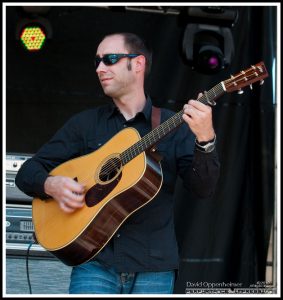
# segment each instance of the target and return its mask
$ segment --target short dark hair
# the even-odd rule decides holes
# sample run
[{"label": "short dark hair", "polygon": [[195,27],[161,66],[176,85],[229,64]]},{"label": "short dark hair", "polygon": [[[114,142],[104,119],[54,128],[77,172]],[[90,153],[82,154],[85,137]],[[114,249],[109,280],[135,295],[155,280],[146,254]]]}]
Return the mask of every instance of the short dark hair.
[{"label": "short dark hair", "polygon": [[119,33],[115,33],[107,35],[104,38],[115,35],[119,35],[123,37],[124,39],[125,45],[129,52],[130,53],[136,54],[140,54],[144,56],[146,60],[145,71],[145,75],[147,75],[150,73],[152,62],[152,52],[148,44],[142,38],[137,35],[133,33],[126,32],[123,32]]}]

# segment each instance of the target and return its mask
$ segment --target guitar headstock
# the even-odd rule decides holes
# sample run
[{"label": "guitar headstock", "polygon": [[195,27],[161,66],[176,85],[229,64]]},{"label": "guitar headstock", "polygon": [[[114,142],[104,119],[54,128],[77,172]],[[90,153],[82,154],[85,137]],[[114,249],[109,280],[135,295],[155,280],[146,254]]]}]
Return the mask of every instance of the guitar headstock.
[{"label": "guitar headstock", "polygon": [[233,76],[232,74],[231,78],[224,81],[223,82],[227,92],[231,92],[239,90],[237,92],[242,93],[241,87],[242,88],[249,85],[251,86],[254,82],[260,81],[260,84],[263,84],[263,79],[267,77],[268,77],[268,73],[263,62],[259,63],[250,67],[250,68],[240,72]]}]

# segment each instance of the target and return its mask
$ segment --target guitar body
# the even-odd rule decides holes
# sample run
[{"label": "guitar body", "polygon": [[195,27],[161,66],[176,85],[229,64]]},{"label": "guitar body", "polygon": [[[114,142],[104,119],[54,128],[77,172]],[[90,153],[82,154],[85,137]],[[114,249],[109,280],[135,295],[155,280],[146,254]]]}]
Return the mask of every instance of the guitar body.
[{"label": "guitar body", "polygon": [[89,154],[68,161],[55,168],[50,174],[70,177],[86,185],[85,205],[71,214],[63,212],[56,201],[52,199],[42,200],[38,198],[33,199],[32,207],[33,221],[37,240],[44,248],[52,253],[66,264],[72,266],[78,265],[89,260],[99,253],[123,223],[129,216],[152,200],[158,192],[162,184],[162,173],[160,163],[152,156],[143,152],[132,159],[124,165],[120,163],[119,154],[140,140],[140,134],[133,128],[127,128],[120,132],[99,149]]}]

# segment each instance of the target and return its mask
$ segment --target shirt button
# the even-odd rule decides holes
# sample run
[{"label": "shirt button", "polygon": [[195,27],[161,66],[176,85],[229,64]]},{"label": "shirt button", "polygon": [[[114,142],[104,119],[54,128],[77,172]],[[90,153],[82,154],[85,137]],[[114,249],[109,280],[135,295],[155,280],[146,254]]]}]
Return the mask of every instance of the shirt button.
[{"label": "shirt button", "polygon": [[126,128],[127,126],[128,125],[124,124],[123,127]]},{"label": "shirt button", "polygon": [[117,234],[116,237],[119,238],[120,236],[120,234]]}]

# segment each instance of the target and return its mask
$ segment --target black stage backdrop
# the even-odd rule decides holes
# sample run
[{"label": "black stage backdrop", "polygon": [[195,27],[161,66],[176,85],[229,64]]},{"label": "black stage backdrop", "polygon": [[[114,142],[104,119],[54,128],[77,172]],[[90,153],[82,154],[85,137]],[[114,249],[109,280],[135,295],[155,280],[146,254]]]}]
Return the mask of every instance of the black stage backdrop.
[{"label": "black stage backdrop", "polygon": [[21,7],[7,7],[6,14],[6,152],[35,153],[43,143],[47,141],[64,122],[76,112],[110,101],[104,95],[97,79],[93,61],[97,46],[101,38],[107,33],[126,31],[137,33],[149,41],[154,51],[152,71],[146,83],[146,90],[152,97],[155,104],[178,111],[188,99],[196,97],[197,93],[209,89],[221,81],[259,61],[264,61],[270,75],[263,86],[254,83],[253,91],[246,88],[243,96],[236,93],[225,94],[214,108],[214,121],[218,141],[217,145],[221,162],[221,175],[215,196],[212,200],[192,199],[182,187],[181,182],[177,181],[175,215],[176,231],[180,248],[180,270],[176,285],[175,292],[182,294],[194,284],[219,283],[231,283],[239,287],[247,287],[258,281],[264,281],[269,239],[273,223],[275,196],[275,159],[274,155],[276,102],[274,68],[276,60],[276,7],[269,6],[245,7],[233,7],[239,11],[238,19],[232,30],[235,46],[235,54],[230,67],[214,75],[204,75],[190,69],[182,54],[182,40],[187,19],[176,14],[165,14],[124,10],[122,6],[111,9],[93,7],[57,6],[50,9],[44,16],[50,21],[53,32],[52,37],[39,53],[27,53],[15,36],[17,22],[25,16]]}]

